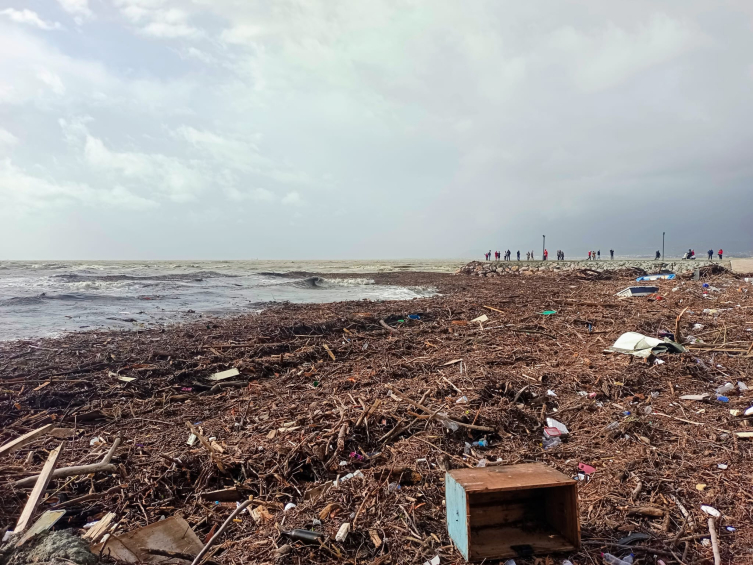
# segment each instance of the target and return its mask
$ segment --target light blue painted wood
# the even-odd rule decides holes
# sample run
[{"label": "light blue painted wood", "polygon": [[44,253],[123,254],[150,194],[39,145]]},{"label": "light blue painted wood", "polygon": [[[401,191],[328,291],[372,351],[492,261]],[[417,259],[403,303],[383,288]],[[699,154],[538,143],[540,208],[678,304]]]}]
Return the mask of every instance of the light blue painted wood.
[{"label": "light blue painted wood", "polygon": [[448,531],[450,537],[453,541],[460,552],[467,562],[469,556],[469,538],[467,508],[467,500],[466,493],[462,486],[455,481],[450,474],[446,473],[445,478],[445,493],[446,511]]}]

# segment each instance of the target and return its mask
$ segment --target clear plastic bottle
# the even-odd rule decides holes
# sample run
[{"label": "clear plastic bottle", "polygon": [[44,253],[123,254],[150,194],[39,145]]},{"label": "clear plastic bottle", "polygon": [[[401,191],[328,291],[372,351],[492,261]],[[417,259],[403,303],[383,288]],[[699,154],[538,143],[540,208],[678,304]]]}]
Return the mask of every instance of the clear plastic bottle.
[{"label": "clear plastic bottle", "polygon": [[615,556],[605,552],[602,556],[604,563],[608,565],[632,565],[632,556],[630,556],[630,562],[626,561],[625,560]]},{"label": "clear plastic bottle", "polygon": [[559,437],[553,437],[551,438],[544,438],[542,442],[544,449],[548,450],[557,446],[561,445],[562,442]]}]

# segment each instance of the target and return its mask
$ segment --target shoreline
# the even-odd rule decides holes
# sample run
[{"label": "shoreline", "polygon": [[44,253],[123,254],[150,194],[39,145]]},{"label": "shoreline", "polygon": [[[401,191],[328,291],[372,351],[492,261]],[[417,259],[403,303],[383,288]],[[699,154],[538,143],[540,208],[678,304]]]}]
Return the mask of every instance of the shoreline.
[{"label": "shoreline", "polygon": [[[272,562],[277,547],[292,544],[282,563],[341,563],[330,551],[298,545],[279,535],[278,529],[310,528],[328,504],[341,509],[314,528],[333,538],[343,522],[351,521],[351,535],[336,548],[349,559],[370,562],[390,556],[393,563],[423,562],[439,554],[444,562],[459,559],[449,546],[444,515],[444,468],[476,467],[482,459],[503,464],[539,461],[575,477],[579,461],[597,468],[590,481],[580,484],[583,549],[565,556],[583,563],[625,536],[624,525],[652,533],[648,552],[671,552],[683,518],[674,506],[657,501],[675,495],[701,523],[700,504],[713,504],[738,531],[721,537],[724,562],[743,563],[753,535],[743,504],[752,452],[751,441],[730,437],[745,427],[728,410],[747,408],[753,399],[749,392],[731,392],[729,403],[679,401],[680,395],[710,393],[728,379],[746,380],[752,361],[742,355],[701,351],[662,357],[663,365],[602,352],[627,330],[654,336],[659,328],[674,329],[678,313],[690,306],[679,326],[686,337],[701,323],[705,340],[724,334],[728,343],[751,343],[744,307],[753,307],[753,288],[744,294],[742,281],[725,274],[700,281],[657,281],[663,300],[619,299],[614,295],[635,280],[616,271],[599,280],[572,272],[487,278],[431,273],[373,273],[378,283],[435,287],[441,295],[405,301],[277,304],[258,313],[197,321],[161,330],[97,331],[0,344],[0,444],[49,423],[71,430],[61,457],[61,466],[98,460],[91,439],[100,436],[108,446],[123,438],[113,461],[123,473],[52,482],[50,488],[69,501],[95,491],[96,498],[67,506],[63,524],[74,531],[106,512],[114,512],[123,533],[179,513],[202,539],[236,507],[205,494],[234,487],[242,499],[249,495],[270,514],[258,522],[246,514],[231,526],[214,561]],[[62,440],[44,436],[0,463],[8,479],[20,479],[41,469],[47,451]],[[1,523],[14,524],[29,492],[4,483],[0,483]],[[544,417],[559,419],[571,431],[561,446],[546,450],[541,447]],[[669,516],[667,529],[656,530],[656,518],[627,515],[629,508],[655,504]],[[201,444],[187,445],[189,421],[219,446],[211,456]],[[462,424],[456,432],[399,398],[407,398]],[[357,470],[364,476],[312,495],[327,483]],[[709,558],[711,550],[693,541],[688,550],[691,559]],[[233,367],[238,375],[218,382],[208,377]],[[721,289],[704,298],[702,281]],[[409,510],[411,533],[405,531],[403,508]],[[375,547],[370,530],[387,542]],[[474,447],[472,442],[486,439],[489,447]],[[463,423],[494,431],[468,430]],[[488,322],[471,322],[486,314]]]}]

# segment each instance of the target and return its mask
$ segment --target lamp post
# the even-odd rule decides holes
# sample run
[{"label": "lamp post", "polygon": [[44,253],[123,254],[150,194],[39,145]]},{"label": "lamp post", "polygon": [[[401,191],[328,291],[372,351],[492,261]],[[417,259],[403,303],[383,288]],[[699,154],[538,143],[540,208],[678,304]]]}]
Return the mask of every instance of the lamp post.
[{"label": "lamp post", "polygon": [[662,240],[663,238],[662,245],[662,260],[666,259],[665,258],[665,252],[664,254],[665,246],[665,233],[667,232],[663,232]]},{"label": "lamp post", "polygon": [[542,260],[544,260],[545,242],[545,235],[543,235],[542,253]]}]

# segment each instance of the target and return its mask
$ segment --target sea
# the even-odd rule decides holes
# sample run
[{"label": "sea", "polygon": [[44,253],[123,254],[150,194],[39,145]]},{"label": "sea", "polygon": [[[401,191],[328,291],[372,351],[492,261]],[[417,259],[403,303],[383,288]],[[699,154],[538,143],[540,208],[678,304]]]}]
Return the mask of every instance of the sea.
[{"label": "sea", "polygon": [[452,272],[466,262],[459,260],[402,260],[398,261],[184,261],[0,261],[0,341],[60,336],[69,332],[108,329],[133,329],[158,327],[210,317],[228,316],[260,311],[274,302],[325,303],[366,299],[377,301],[388,300],[407,300],[435,295],[436,289],[375,284],[369,273],[405,271]]}]

